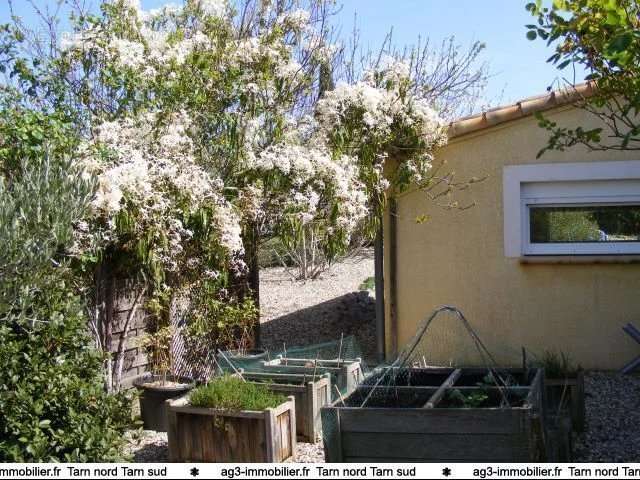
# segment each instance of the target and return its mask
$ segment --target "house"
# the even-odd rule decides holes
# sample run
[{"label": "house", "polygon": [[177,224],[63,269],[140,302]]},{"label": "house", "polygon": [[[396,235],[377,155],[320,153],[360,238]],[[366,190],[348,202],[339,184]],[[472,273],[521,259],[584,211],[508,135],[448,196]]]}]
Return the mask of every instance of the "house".
[{"label": "house", "polygon": [[[547,141],[550,133],[540,127],[534,113],[544,111],[546,117],[564,126],[597,126],[598,118],[575,106],[576,95],[588,95],[592,89],[587,83],[570,92],[554,92],[452,122],[449,144],[436,153],[437,162],[445,162],[444,171],[454,171],[458,181],[487,176],[486,180],[454,195],[461,205],[476,203],[467,210],[450,210],[427,198],[424,192],[414,189],[389,202],[383,225],[383,261],[378,263],[379,292],[384,289],[384,300],[379,303],[379,346],[390,361],[413,336],[419,323],[438,306],[448,304],[460,308],[498,363],[506,365],[520,365],[524,346],[529,359],[539,358],[547,349],[565,353],[585,368],[618,369],[638,354],[638,345],[620,329],[628,322],[640,323],[640,158],[636,151],[592,151],[580,146],[561,151],[548,151],[540,158],[535,157]],[[458,322],[449,317],[437,320],[428,330],[427,362],[440,364],[482,364],[473,344]],[[428,220],[421,224],[415,220],[425,214]]]}]

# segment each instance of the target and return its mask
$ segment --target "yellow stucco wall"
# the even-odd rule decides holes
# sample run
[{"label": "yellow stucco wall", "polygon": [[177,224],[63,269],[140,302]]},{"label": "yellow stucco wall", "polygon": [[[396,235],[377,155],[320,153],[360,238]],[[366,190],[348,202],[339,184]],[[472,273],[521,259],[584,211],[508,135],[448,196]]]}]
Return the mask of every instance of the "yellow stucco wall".
[{"label": "yellow stucco wall", "polygon": [[[542,163],[640,160],[635,152],[589,152],[580,146],[563,152],[548,152],[538,160],[535,155],[546,142],[548,133],[538,127],[532,116],[455,139],[437,153],[437,160],[446,162],[446,171],[455,171],[458,179],[488,175],[487,180],[455,195],[463,203],[474,200],[478,205],[466,211],[450,211],[437,206],[418,190],[402,196],[397,200],[397,330],[398,348],[402,348],[413,335],[419,322],[438,305],[446,304],[455,305],[463,311],[498,362],[515,365],[521,363],[521,350],[523,346],[534,356],[551,349],[565,352],[585,368],[618,369],[640,352],[640,347],[622,332],[621,326],[632,321],[640,328],[640,264],[601,263],[577,264],[523,264],[516,258],[505,258],[503,243],[503,166]],[[428,343],[422,347],[428,352],[427,360],[435,363],[482,364],[467,334],[449,317],[438,320],[429,331]],[[391,302],[389,214],[385,219],[385,297],[387,356],[394,359]],[[546,115],[560,123],[570,125],[592,123],[592,118],[578,108],[562,108]],[[422,224],[416,223],[416,216],[430,214],[430,220]]]}]

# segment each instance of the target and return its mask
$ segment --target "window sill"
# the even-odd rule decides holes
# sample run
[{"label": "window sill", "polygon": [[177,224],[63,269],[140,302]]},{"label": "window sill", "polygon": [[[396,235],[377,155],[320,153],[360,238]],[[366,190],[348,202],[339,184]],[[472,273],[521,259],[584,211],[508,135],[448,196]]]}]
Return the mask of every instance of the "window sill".
[{"label": "window sill", "polygon": [[615,255],[531,255],[518,257],[521,264],[640,264],[640,254],[636,255]]}]

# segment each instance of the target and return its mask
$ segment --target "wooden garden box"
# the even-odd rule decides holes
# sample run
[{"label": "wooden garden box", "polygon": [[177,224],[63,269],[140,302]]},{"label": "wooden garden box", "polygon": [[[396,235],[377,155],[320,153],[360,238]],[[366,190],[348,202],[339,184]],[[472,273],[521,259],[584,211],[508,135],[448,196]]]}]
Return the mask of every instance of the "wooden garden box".
[{"label": "wooden garden box", "polygon": [[295,400],[292,396],[279,406],[261,411],[238,411],[193,407],[189,405],[189,395],[176,399],[167,401],[169,462],[175,462],[274,463],[294,460],[296,441]]},{"label": "wooden garden box", "polygon": [[[290,373],[308,375],[329,373],[333,384],[338,388],[343,395],[347,395],[353,391],[364,378],[360,358],[352,359],[343,359],[317,360],[317,365],[315,365],[316,360],[312,359],[288,358],[280,356],[272,360],[263,362],[262,366],[264,373]],[[331,398],[335,398],[334,391]]]},{"label": "wooden garden box", "polygon": [[[545,456],[543,439],[542,394],[543,371],[537,370],[526,374],[511,368],[510,373],[525,377],[524,385],[506,388],[503,393],[512,399],[510,407],[453,408],[447,404],[451,391],[470,392],[479,390],[475,383],[487,369],[424,369],[410,368],[402,381],[392,386],[378,387],[370,397],[365,407],[360,407],[375,383],[375,375],[345,399],[344,404],[339,400],[321,410],[325,456],[326,462],[494,462],[529,462],[543,460]],[[501,394],[496,387],[482,387],[489,399]]]},{"label": "wooden garden box", "polygon": [[580,432],[584,431],[586,422],[585,418],[586,414],[585,402],[584,379],[584,372],[580,370],[574,378],[561,379],[545,378],[545,405],[552,411],[557,411],[561,403],[567,407],[570,416],[573,431]]},{"label": "wooden garden box", "polygon": [[297,438],[314,444],[321,434],[321,423],[320,408],[331,403],[331,383],[330,374],[317,375],[314,380],[311,376],[303,374],[259,373],[252,372],[248,373],[243,372],[242,375],[246,381],[263,384],[272,391],[295,397],[295,413]]}]

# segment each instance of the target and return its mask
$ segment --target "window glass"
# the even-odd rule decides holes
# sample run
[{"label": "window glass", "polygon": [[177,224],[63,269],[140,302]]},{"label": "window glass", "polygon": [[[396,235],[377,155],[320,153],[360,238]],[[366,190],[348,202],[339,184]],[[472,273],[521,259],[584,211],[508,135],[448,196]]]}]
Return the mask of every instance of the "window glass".
[{"label": "window glass", "polygon": [[530,206],[530,243],[570,243],[593,242],[640,242],[640,205],[618,205],[614,206],[598,205],[587,205],[583,206]]}]

